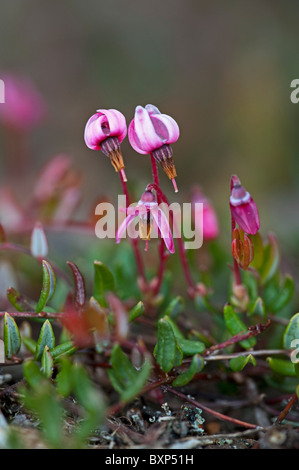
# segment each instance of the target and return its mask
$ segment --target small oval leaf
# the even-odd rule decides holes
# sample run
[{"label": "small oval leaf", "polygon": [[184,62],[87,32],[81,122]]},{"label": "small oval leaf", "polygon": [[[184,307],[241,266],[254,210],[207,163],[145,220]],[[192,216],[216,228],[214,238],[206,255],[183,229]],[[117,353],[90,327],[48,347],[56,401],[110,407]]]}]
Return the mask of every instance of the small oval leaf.
[{"label": "small oval leaf", "polygon": [[[234,311],[231,305],[227,304],[224,308],[224,318],[226,326],[230,333],[234,336],[242,332],[247,333],[248,329],[241,319],[239,317]],[[246,349],[248,349],[252,347],[256,344],[256,337],[252,337],[247,339],[239,342]]]},{"label": "small oval leaf", "polygon": [[180,387],[185,385],[191,381],[195,375],[196,374],[198,373],[203,369],[204,365],[204,360],[201,356],[197,355],[194,355],[188,370],[179,375],[172,383],[173,386]]},{"label": "small oval leaf", "polygon": [[174,318],[177,316],[181,313],[182,313],[185,307],[185,303],[183,297],[179,296],[178,296],[171,301],[167,307],[164,313],[165,316],[171,316],[169,317]]},{"label": "small oval leaf", "polygon": [[36,307],[36,313],[41,312],[44,308],[48,301],[50,301],[54,294],[56,286],[56,280],[54,272],[51,266],[48,261],[43,260],[42,263],[43,278],[42,283],[42,289],[40,297]]},{"label": "small oval leaf", "polygon": [[35,356],[35,360],[40,360],[42,356],[45,346],[48,346],[50,350],[55,347],[55,338],[51,324],[48,319],[46,320],[43,325],[41,329],[40,333],[36,346]]},{"label": "small oval leaf", "polygon": [[3,336],[5,347],[5,356],[9,359],[19,351],[21,344],[21,338],[18,326],[12,316],[7,313],[5,313],[4,317]]},{"label": "small oval leaf", "polygon": [[42,356],[41,363],[42,366],[41,369],[44,374],[47,378],[50,378],[52,375],[53,371],[53,367],[54,363],[53,358],[51,354],[48,346],[45,346]]},{"label": "small oval leaf", "polygon": [[284,360],[284,359],[268,357],[267,360],[272,371],[279,374],[284,376],[295,377],[296,373],[294,365],[290,360]]},{"label": "small oval leaf", "polygon": [[186,356],[192,356],[195,354],[201,354],[206,348],[205,349],[205,344],[199,341],[195,341],[193,340],[176,338],[177,343],[181,349],[185,357]]},{"label": "small oval leaf", "polygon": [[93,295],[98,302],[103,306],[108,307],[104,296],[105,292],[114,291],[114,278],[111,272],[103,263],[98,261],[94,261],[94,282]]},{"label": "small oval leaf", "polygon": [[155,350],[156,361],[160,366],[163,371],[167,373],[171,370],[174,364],[176,356],[176,342],[172,327],[167,320],[167,316],[158,321],[158,341]]},{"label": "small oval leaf", "polygon": [[283,344],[285,349],[293,349],[294,347],[292,342],[299,339],[299,313],[296,313],[290,320],[283,337]]},{"label": "small oval leaf", "polygon": [[231,369],[236,372],[239,371],[243,370],[245,366],[249,363],[250,363],[255,366],[256,364],[256,360],[253,355],[249,354],[248,356],[242,356],[234,358],[231,359],[229,364]]},{"label": "small oval leaf", "polygon": [[129,322],[133,322],[136,318],[140,317],[144,312],[145,309],[144,304],[142,301],[139,301],[131,310],[129,313]]}]

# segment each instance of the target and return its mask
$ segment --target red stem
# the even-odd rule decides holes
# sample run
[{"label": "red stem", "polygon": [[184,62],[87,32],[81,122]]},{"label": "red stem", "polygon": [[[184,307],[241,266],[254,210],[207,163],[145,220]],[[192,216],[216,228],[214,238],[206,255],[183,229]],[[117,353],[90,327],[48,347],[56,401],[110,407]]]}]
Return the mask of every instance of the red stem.
[{"label": "red stem", "polygon": [[[159,252],[160,260],[159,269],[157,277],[157,283],[153,292],[157,295],[160,290],[163,280],[164,270],[165,272],[166,258],[165,245],[163,239],[161,239],[160,244]],[[152,174],[155,187],[159,188],[159,191],[156,191],[157,195],[157,201],[159,205],[161,202],[161,196],[160,192],[161,192],[159,180],[159,176],[158,172],[157,163],[155,159],[151,153],[151,155]]]},{"label": "red stem", "polygon": [[[146,283],[146,279],[143,261],[140,253],[138,247],[138,239],[133,238],[131,240],[134,251],[136,262],[138,272],[144,283]],[[123,180],[122,176],[120,174],[120,179],[122,187],[123,193],[125,195],[126,199],[126,209],[130,204],[130,200],[128,191],[127,187],[127,183]]]},{"label": "red stem", "polygon": [[[189,268],[188,262],[186,256],[184,244],[182,238],[178,235],[177,241],[179,252],[181,262],[186,280],[188,285],[190,289],[190,295],[193,296],[196,289],[196,286],[192,278]],[[169,203],[165,195],[161,189],[156,183],[152,183],[147,186],[148,190],[154,189],[157,194],[157,200],[158,198],[163,202],[169,207]],[[171,211],[169,213],[170,219],[172,224],[174,224],[173,215]]]}]

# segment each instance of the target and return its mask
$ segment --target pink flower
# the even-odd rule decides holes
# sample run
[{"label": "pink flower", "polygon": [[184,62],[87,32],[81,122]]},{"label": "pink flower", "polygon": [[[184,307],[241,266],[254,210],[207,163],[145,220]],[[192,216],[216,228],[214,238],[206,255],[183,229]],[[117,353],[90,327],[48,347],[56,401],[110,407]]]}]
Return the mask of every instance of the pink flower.
[{"label": "pink flower", "polygon": [[126,181],[123,158],[120,149],[120,145],[126,136],[127,134],[127,128],[125,116],[120,111],[113,109],[106,110],[104,109],[99,109],[87,122],[84,133],[85,144],[92,150],[101,150],[104,154],[110,158],[112,164],[117,172],[120,172],[124,181]]},{"label": "pink flower", "polygon": [[120,143],[123,141],[127,134],[127,130],[126,121],[124,115],[120,112],[118,110],[112,109],[107,110],[103,109],[99,109],[88,121],[85,128],[85,132],[84,136],[86,144],[90,149],[97,150],[101,150],[101,143],[109,137],[117,137]]},{"label": "pink flower", "polygon": [[152,154],[156,160],[160,163],[163,169],[172,181],[176,190],[175,179],[177,175],[172,158],[172,149],[170,145],[178,140],[179,136],[179,127],[175,120],[171,117],[165,114],[161,114],[158,108],[149,104],[144,107],[138,105],[135,110],[135,115],[129,126],[128,133],[129,140],[133,148],[140,154]]},{"label": "pink flower", "polygon": [[5,74],[0,76],[4,83],[5,89],[5,103],[0,106],[0,118],[5,125],[13,128],[19,131],[26,132],[30,130],[38,124],[43,118],[45,114],[45,106],[43,98],[29,79],[22,77],[9,74]]},{"label": "pink flower", "polygon": [[175,249],[172,235],[168,219],[156,201],[154,194],[150,191],[145,191],[137,205],[137,206],[127,208],[127,216],[119,227],[116,236],[116,243],[119,243],[128,226],[138,215],[139,219],[139,230],[140,238],[146,241],[146,251],[149,243],[153,221],[155,222],[169,252],[174,254]]},{"label": "pink flower", "polygon": [[239,178],[234,174],[231,179],[231,186],[230,205],[231,215],[234,220],[244,232],[248,234],[255,235],[258,231],[260,227],[259,213],[256,205],[249,192],[247,192],[240,182]]},{"label": "pink flower", "polygon": [[214,208],[209,200],[204,195],[199,188],[195,188],[192,192],[191,199],[193,207],[193,216],[195,219],[197,215],[196,212],[196,208],[195,203],[203,203],[203,224],[202,231],[204,240],[212,240],[218,237],[219,233],[219,228],[218,219]]}]

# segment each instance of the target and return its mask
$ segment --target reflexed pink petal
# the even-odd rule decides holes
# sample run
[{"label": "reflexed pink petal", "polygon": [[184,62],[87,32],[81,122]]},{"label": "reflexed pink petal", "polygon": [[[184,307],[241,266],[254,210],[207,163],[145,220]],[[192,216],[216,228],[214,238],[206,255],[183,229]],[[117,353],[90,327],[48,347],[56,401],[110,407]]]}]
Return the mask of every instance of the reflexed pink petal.
[{"label": "reflexed pink petal", "polygon": [[116,243],[120,243],[122,237],[125,232],[129,224],[132,222],[136,215],[135,214],[131,214],[126,217],[120,225],[117,231],[116,236]]},{"label": "reflexed pink petal", "polygon": [[157,107],[151,104],[147,104],[145,107],[145,108],[150,115],[157,114],[161,114],[161,113]]},{"label": "reflexed pink petal", "polygon": [[165,143],[166,139],[159,136],[156,131],[153,124],[149,114],[146,109],[140,106],[137,106],[135,112],[134,124],[135,128],[135,133],[140,144],[140,149],[147,153],[150,153],[154,150],[161,147]]},{"label": "reflexed pink petal", "polygon": [[147,104],[144,109],[141,105],[136,107],[134,119],[130,123],[128,132],[130,144],[139,153],[144,154],[148,154],[158,149],[164,145],[174,143],[179,137],[179,127],[175,120],[171,117],[165,114],[161,114],[158,108],[153,105]]},{"label": "reflexed pink petal", "polygon": [[126,120],[123,114],[117,110],[113,109],[108,110],[100,109],[96,111],[106,116],[110,131],[109,134],[111,136],[117,136],[119,140],[120,144],[123,141],[127,134],[127,129]]},{"label": "reflexed pink petal", "polygon": [[109,110],[99,109],[87,122],[84,133],[84,137],[86,145],[93,150],[102,150],[100,145],[103,140],[110,136],[118,138],[120,143],[122,142],[125,137],[127,133],[127,127],[125,117],[118,110],[112,109]]},{"label": "reflexed pink petal", "polygon": [[166,246],[170,253],[174,253],[175,249],[172,235],[170,227],[169,222],[164,212],[158,207],[154,207],[151,211],[151,215],[152,215],[161,233],[161,235],[164,241]]},{"label": "reflexed pink petal", "polygon": [[141,144],[136,134],[135,129],[135,127],[134,118],[129,125],[128,130],[128,137],[131,145],[135,151],[141,154],[143,154],[145,155],[149,153],[141,148]]},{"label": "reflexed pink petal", "polygon": [[92,116],[87,122],[84,133],[84,139],[87,146],[88,147],[93,150],[99,150],[101,149],[100,145],[103,140],[107,138],[107,134],[105,134],[103,130],[102,125],[104,121],[103,116],[99,113]]},{"label": "reflexed pink petal", "polygon": [[161,133],[166,140],[165,143],[170,144],[176,142],[178,139],[180,134],[178,125],[175,120],[171,117],[167,115],[163,114],[159,114],[157,115],[153,115],[152,117],[152,121],[157,133]]}]

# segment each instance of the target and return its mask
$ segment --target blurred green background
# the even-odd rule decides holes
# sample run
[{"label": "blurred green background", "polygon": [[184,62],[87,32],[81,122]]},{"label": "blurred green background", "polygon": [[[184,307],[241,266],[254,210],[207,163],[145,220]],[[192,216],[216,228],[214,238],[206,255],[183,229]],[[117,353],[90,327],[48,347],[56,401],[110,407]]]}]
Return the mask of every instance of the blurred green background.
[{"label": "blurred green background", "polygon": [[[84,144],[83,133],[86,120],[99,108],[116,108],[124,113],[129,123],[134,114],[135,105],[151,103],[177,120],[181,131],[180,139],[173,147],[179,187],[178,200],[186,202],[192,184],[199,184],[214,203],[219,215],[222,230],[226,233],[230,228],[228,203],[230,175],[236,172],[257,203],[260,210],[262,234],[272,229],[287,246],[296,251],[299,228],[298,206],[299,184],[299,141],[298,136],[299,106],[290,102],[290,82],[299,76],[298,49],[298,26],[299,4],[297,0],[252,0],[248,2],[215,0],[112,0],[108,1],[84,0],[15,0],[1,3],[0,26],[0,70],[24,74],[30,77],[44,97],[47,107],[46,120],[30,135],[31,157],[27,168],[15,189],[18,199],[26,198],[39,167],[52,156],[62,152],[69,154],[84,176],[84,200],[81,206],[81,214],[101,194],[115,195],[120,191],[119,180],[108,160],[100,153],[89,150]],[[152,179],[149,158],[135,153],[126,139],[122,146],[128,179],[138,182],[141,189]],[[161,181],[172,202],[176,199],[171,184],[161,171]],[[1,181],[7,183],[15,179],[7,174],[2,157],[1,168]]]}]

